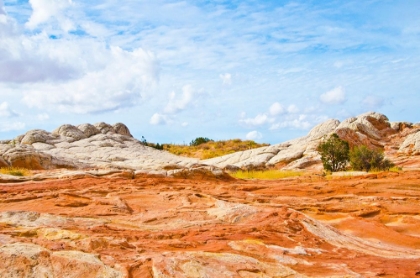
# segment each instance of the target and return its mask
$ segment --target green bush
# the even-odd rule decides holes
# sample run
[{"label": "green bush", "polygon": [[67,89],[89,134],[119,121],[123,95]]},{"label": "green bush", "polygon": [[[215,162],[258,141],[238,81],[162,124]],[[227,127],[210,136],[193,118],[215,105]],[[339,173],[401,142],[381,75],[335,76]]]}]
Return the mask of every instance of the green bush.
[{"label": "green bush", "polygon": [[340,139],[338,135],[334,133],[325,141],[320,143],[317,148],[317,150],[320,154],[324,169],[328,171],[333,172],[345,170],[349,159],[349,145],[345,140]]},{"label": "green bush", "polygon": [[206,137],[197,137],[197,138],[193,140],[190,142],[190,146],[196,146],[206,143],[210,141],[214,141]]},{"label": "green bush", "polygon": [[350,164],[353,170],[365,171],[378,170],[388,170],[395,166],[390,160],[384,158],[383,152],[376,150],[370,149],[364,145],[356,146],[350,151],[349,156],[350,160]]}]

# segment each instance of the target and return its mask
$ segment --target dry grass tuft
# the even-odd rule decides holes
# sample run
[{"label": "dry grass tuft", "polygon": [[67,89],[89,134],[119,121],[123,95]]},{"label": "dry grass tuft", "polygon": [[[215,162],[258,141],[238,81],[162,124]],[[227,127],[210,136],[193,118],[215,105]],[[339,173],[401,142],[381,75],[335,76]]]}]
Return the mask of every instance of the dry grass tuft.
[{"label": "dry grass tuft", "polygon": [[28,169],[15,167],[7,167],[3,168],[0,168],[0,173],[2,174],[16,176],[27,176],[31,175],[31,173]]}]

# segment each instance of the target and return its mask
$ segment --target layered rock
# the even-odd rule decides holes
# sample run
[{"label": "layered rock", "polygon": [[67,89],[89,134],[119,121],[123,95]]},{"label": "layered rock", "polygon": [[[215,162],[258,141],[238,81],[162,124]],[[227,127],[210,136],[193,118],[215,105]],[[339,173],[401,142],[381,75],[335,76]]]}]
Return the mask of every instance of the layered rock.
[{"label": "layered rock", "polygon": [[122,273],[107,266],[94,255],[78,251],[61,251],[53,252],[36,244],[20,243],[13,243],[4,245],[0,247],[0,277],[7,277],[78,277],[95,278],[99,277],[108,278],[123,278]]},{"label": "layered rock", "polygon": [[0,277],[122,277],[127,278],[180,277],[416,277],[420,274],[420,220],[418,213],[420,209],[418,183],[420,171],[406,171],[399,173],[383,173],[352,177],[323,177],[315,174],[273,181],[241,180],[228,181],[212,180],[203,181],[157,177],[89,176],[82,178],[64,178],[10,185],[0,183]]}]

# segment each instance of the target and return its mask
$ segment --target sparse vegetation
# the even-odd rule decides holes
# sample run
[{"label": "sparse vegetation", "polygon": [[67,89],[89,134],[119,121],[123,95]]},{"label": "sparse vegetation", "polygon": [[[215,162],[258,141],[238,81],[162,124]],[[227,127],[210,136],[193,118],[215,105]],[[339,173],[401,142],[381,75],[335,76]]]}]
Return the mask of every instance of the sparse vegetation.
[{"label": "sparse vegetation", "polygon": [[222,141],[214,141],[209,139],[209,141],[195,145],[191,144],[190,146],[183,145],[169,144],[163,144],[163,149],[176,155],[177,155],[202,159],[207,159],[237,152],[265,146],[267,146],[270,144],[260,144],[250,140],[243,141],[239,139],[235,139]]},{"label": "sparse vegetation", "polygon": [[206,137],[197,137],[197,138],[193,140],[190,142],[190,146],[197,146],[211,141],[215,141]]},{"label": "sparse vegetation", "polygon": [[163,144],[155,143],[151,143],[147,142],[146,138],[143,135],[140,141],[140,142],[142,145],[151,147],[159,150],[163,150]]},{"label": "sparse vegetation", "polygon": [[338,135],[334,133],[325,141],[320,143],[317,149],[321,156],[321,161],[322,159],[323,166],[326,171],[333,172],[345,170],[349,159],[349,146],[348,142],[344,141],[345,140],[340,139]]},{"label": "sparse vegetation", "polygon": [[300,171],[286,171],[276,170],[254,171],[246,171],[240,170],[229,174],[232,176],[236,178],[243,179],[251,179],[270,180],[279,179],[291,177],[301,176],[303,173]]},{"label": "sparse vegetation", "polygon": [[355,146],[349,153],[350,164],[353,170],[358,170],[365,171],[370,172],[368,171],[375,170],[379,171],[388,170],[396,165],[384,157],[383,152],[376,150],[370,149],[363,145],[359,146]]},{"label": "sparse vegetation", "polygon": [[17,176],[28,176],[30,175],[30,171],[28,169],[15,167],[7,167],[3,168],[0,168],[0,172],[1,174]]}]

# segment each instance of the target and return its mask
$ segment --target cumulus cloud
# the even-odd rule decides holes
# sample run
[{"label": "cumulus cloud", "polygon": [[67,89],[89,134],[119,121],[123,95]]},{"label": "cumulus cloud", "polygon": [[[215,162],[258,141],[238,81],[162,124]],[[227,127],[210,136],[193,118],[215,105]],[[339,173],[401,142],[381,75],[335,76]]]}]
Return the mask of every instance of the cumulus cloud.
[{"label": "cumulus cloud", "polygon": [[29,29],[33,29],[46,22],[52,19],[56,20],[60,26],[64,31],[68,31],[75,28],[74,24],[69,18],[65,16],[64,11],[72,5],[72,0],[28,0],[31,6],[33,11],[26,25]]},{"label": "cumulus cloud", "polygon": [[4,102],[0,103],[0,116],[2,117],[11,118],[9,117],[14,117],[18,116],[18,113],[17,113],[11,109],[8,102]]},{"label": "cumulus cloud", "polygon": [[258,126],[266,124],[268,122],[273,121],[265,114],[258,114],[257,116],[253,118],[249,118],[241,119],[240,122],[246,125],[253,126]]},{"label": "cumulus cloud", "polygon": [[171,93],[169,102],[168,103],[164,109],[164,112],[168,114],[174,114],[179,112],[180,111],[184,110],[193,99],[194,94],[196,94],[196,90],[190,85],[186,85],[182,88],[182,92],[181,97],[177,98],[175,91]]},{"label": "cumulus cloud", "polygon": [[270,106],[269,111],[270,115],[275,116],[281,114],[285,112],[285,109],[280,103],[276,102],[274,103]]},{"label": "cumulus cloud", "polygon": [[149,122],[152,125],[163,125],[167,124],[168,120],[168,117],[166,115],[158,114],[160,113],[155,113],[151,118]]},{"label": "cumulus cloud", "polygon": [[263,135],[260,132],[256,131],[252,131],[246,134],[246,139],[249,140],[257,140],[262,139]]},{"label": "cumulus cloud", "polygon": [[343,87],[339,86],[325,93],[320,95],[320,99],[323,103],[330,104],[340,104],[344,103],[346,99],[345,95],[345,91]]},{"label": "cumulus cloud", "polygon": [[304,114],[299,114],[301,115],[290,115],[281,121],[278,122],[271,125],[270,130],[274,130],[284,128],[305,129],[307,129],[314,125],[310,121],[308,115]]},{"label": "cumulus cloud", "polygon": [[61,112],[86,113],[97,113],[116,110],[138,104],[142,98],[146,97],[150,87],[156,82],[158,73],[158,68],[156,60],[153,54],[140,49],[136,49],[132,51],[125,51],[118,47],[111,47],[110,51],[102,54],[108,55],[106,62],[95,71],[93,70],[87,72],[79,78],[65,82],[56,84],[52,83],[42,83],[24,87],[24,96],[23,100],[28,106],[40,108],[53,107]]},{"label": "cumulus cloud", "polygon": [[384,104],[384,99],[380,97],[372,95],[368,95],[370,96],[367,96],[363,99],[362,104],[364,106],[368,109],[372,109],[374,110],[379,108],[383,106]]},{"label": "cumulus cloud", "polygon": [[221,78],[223,84],[227,85],[231,85],[232,83],[232,75],[230,73],[226,73],[224,74],[220,74],[220,78]]},{"label": "cumulus cloud", "polygon": [[[0,14],[0,81],[11,93],[23,95],[23,102],[30,107],[74,113],[98,113],[117,110],[142,103],[153,93],[153,89],[157,83],[159,74],[159,64],[154,54],[139,48],[127,50],[114,46],[110,46],[94,38],[80,37],[75,40],[70,36],[52,40],[46,32],[30,34],[22,33],[20,28],[16,28],[16,23],[5,14]],[[73,3],[67,0],[31,0],[33,15],[27,24],[34,26],[59,15]]]}]

